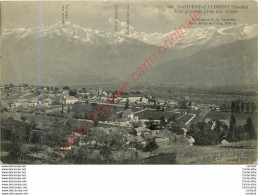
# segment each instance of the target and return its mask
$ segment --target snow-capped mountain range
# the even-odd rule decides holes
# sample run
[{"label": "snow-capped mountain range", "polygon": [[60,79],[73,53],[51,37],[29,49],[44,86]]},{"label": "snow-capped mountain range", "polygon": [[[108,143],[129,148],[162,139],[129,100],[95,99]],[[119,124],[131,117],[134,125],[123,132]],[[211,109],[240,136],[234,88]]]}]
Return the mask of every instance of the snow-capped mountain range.
[{"label": "snow-capped mountain range", "polygon": [[[130,74],[135,71],[143,63],[144,58],[154,53],[158,55],[158,48],[174,31],[166,33],[154,32],[156,33],[137,32],[131,25],[129,35],[127,35],[127,27],[125,23],[118,21],[118,32],[106,32],[82,27],[78,25],[67,22],[63,24],[60,22],[53,25],[42,25],[42,27],[5,29],[2,30],[2,72],[7,73],[2,76],[2,82],[11,82],[34,83],[38,81],[38,73],[39,55],[41,59],[41,80],[47,84],[69,84],[78,82],[78,77],[80,77],[80,83],[113,82],[130,78]],[[175,46],[165,55],[159,57],[156,66],[172,59],[183,58],[188,56],[195,55],[199,52],[209,49],[222,47],[224,45],[232,44],[241,41],[249,40],[257,37],[258,28],[258,24],[252,25],[243,24],[241,25],[218,29],[211,27],[188,29],[180,39],[180,44]],[[40,36],[42,48],[40,53],[39,49],[39,42]]]},{"label": "snow-capped mountain range", "polygon": [[[78,42],[90,44],[96,44],[99,40],[105,38],[110,40],[109,44],[117,44],[121,43],[127,39],[133,39],[138,40],[144,43],[152,45],[157,46],[164,44],[164,42],[171,34],[175,32],[174,30],[170,32],[166,33],[157,32],[153,33],[139,32],[135,31],[133,27],[130,26],[130,32],[127,36],[127,29],[124,23],[119,21],[119,31],[114,33],[112,32],[106,32],[82,27],[76,24],[73,24],[69,21],[64,23],[60,22],[53,25],[42,25],[40,30],[39,27],[33,28],[24,28],[4,29],[2,33],[3,38],[11,36],[15,37],[17,39],[24,39],[28,37],[36,39],[40,37],[40,32],[41,30],[41,37],[53,38],[57,36],[63,36]],[[230,27],[218,29],[214,27],[208,27],[202,28],[188,29],[184,34],[183,38],[181,38],[181,44],[177,46],[179,49],[189,47],[189,46],[200,45],[208,47],[215,47],[224,44],[235,42],[235,41],[249,39],[257,36],[258,30],[258,24],[251,25],[243,24]]]}]

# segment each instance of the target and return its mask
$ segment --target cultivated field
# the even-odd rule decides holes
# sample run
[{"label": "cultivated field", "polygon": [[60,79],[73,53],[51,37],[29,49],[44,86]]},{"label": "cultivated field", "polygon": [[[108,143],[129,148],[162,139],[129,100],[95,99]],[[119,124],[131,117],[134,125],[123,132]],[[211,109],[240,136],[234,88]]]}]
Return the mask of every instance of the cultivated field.
[{"label": "cultivated field", "polygon": [[167,118],[171,118],[172,116],[179,117],[180,115],[180,114],[169,112],[163,111],[165,112],[161,111],[158,111],[146,110],[142,112],[140,112],[136,114],[134,114],[140,118],[138,119],[149,119],[151,118],[155,120],[161,120],[159,119],[163,116]]}]

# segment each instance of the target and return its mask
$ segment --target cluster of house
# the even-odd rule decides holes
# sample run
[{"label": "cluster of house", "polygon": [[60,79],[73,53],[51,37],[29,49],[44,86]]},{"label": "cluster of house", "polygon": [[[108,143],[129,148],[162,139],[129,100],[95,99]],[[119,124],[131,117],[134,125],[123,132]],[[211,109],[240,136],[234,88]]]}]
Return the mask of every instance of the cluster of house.
[{"label": "cluster of house", "polygon": [[[6,93],[3,93],[1,104],[4,105],[4,109],[7,111],[11,111],[15,110],[20,107],[24,108],[35,107],[40,103],[41,106],[47,106],[52,105],[53,102],[56,101],[58,102],[61,95],[61,94],[56,93],[58,89],[54,88],[44,87],[40,87],[40,89],[36,86],[26,84],[18,85],[14,85],[10,84],[10,85],[1,86],[1,90],[2,89],[6,90]],[[12,90],[11,92],[7,90]],[[40,92],[40,97],[39,94],[39,90]]]},{"label": "cluster of house", "polygon": [[145,127],[139,127],[135,129],[137,133],[137,137],[136,135],[135,139],[129,140],[129,143],[133,143],[137,141],[140,143],[144,146],[146,146],[148,142],[146,141],[149,140],[154,139],[157,145],[160,146],[165,144],[169,144],[170,141],[174,141],[173,140],[169,140],[173,138],[172,133],[167,130],[151,130]]},{"label": "cluster of house", "polygon": [[[21,106],[24,107],[34,107],[40,104],[40,106],[47,106],[59,104],[73,104],[87,101],[96,102],[100,101],[105,101],[111,96],[112,96],[111,92],[104,91],[101,87],[98,89],[93,89],[91,88],[86,90],[85,88],[77,89],[72,90],[67,87],[60,88],[56,87],[40,87],[32,85],[24,84],[15,86],[17,85],[10,84],[10,85],[1,86],[2,89],[23,92],[25,95],[23,97],[13,98],[13,92],[10,93],[6,92],[6,99],[12,99],[12,101],[8,103],[7,110],[15,109]],[[148,105],[156,105],[160,106],[169,105],[175,105],[178,103],[173,100],[164,100],[159,98],[155,99],[151,96],[148,96],[137,93],[134,94],[126,94],[121,97],[116,99],[118,100],[115,103],[125,104],[129,100],[129,104]]]},{"label": "cluster of house", "polygon": [[[160,147],[171,144],[176,143],[180,143],[184,145],[192,145],[196,141],[190,136],[185,135],[187,134],[181,135],[177,135],[174,133],[166,129],[160,130],[151,130],[147,128],[143,124],[143,126],[136,128],[134,128],[135,131],[130,133],[128,130],[128,132],[124,137],[125,145],[127,145],[129,149],[140,150],[143,148],[152,140]],[[79,139],[78,144],[71,146],[70,146],[65,149],[71,150],[72,148],[76,148],[83,145],[92,146],[93,146],[99,141],[92,139]],[[91,129],[94,131],[98,130],[103,132],[108,135],[114,132],[118,132],[119,128],[112,127],[110,128],[99,127],[95,127]],[[102,145],[99,142],[98,145]],[[87,135],[82,135],[85,136],[89,136]],[[60,148],[63,149],[65,148]]]}]

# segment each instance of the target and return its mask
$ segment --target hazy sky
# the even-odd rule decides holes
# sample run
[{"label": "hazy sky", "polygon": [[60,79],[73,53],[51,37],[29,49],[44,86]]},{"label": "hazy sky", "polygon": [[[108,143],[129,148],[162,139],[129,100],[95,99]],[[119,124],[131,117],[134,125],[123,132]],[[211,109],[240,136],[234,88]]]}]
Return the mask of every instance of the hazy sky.
[{"label": "hazy sky", "polygon": [[[42,2],[42,23],[45,25],[49,25],[54,24],[62,20],[62,5],[68,5],[69,22],[80,25],[83,27],[107,31],[114,31],[114,22],[110,22],[110,18],[115,18],[115,4],[119,5],[117,15],[119,20],[123,22],[127,21],[127,3],[110,2],[106,3],[96,2]],[[188,16],[188,14],[175,14],[173,10],[167,8],[168,3],[164,2],[155,3],[145,2],[138,2],[136,3],[130,3],[129,14],[129,23],[136,31],[151,32],[169,32],[183,23]],[[32,27],[39,26],[40,20],[40,2],[2,2],[2,28]],[[245,23],[250,24],[255,23],[254,20],[257,7],[250,5],[248,10],[239,10],[239,14],[225,14],[225,18],[230,18],[232,17],[237,19],[239,24]],[[177,2],[178,5],[188,5],[184,2]],[[215,15],[206,15],[202,16],[208,18]],[[226,3],[220,2],[220,4],[229,4],[229,2]],[[193,3],[187,3],[198,5],[198,3]],[[208,2],[202,2],[202,4],[207,3]],[[174,7],[177,3],[173,3]],[[240,3],[236,4],[240,6]]]}]

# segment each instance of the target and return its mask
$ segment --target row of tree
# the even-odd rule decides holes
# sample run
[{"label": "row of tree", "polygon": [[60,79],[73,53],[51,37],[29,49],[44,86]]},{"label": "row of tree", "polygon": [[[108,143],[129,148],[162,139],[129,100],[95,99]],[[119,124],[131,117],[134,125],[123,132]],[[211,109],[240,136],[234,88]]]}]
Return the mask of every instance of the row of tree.
[{"label": "row of tree", "polygon": [[228,102],[226,103],[221,106],[221,109],[224,110],[231,110],[233,112],[237,112],[254,113],[256,110],[256,105],[255,103],[241,100],[234,100],[230,102]]},{"label": "row of tree", "polygon": [[248,117],[244,126],[237,126],[236,119],[235,115],[233,113],[231,116],[229,128],[227,125],[220,121],[216,121],[215,127],[213,127],[213,123],[211,122],[206,123],[204,122],[200,122],[196,124],[191,125],[191,126],[187,134],[188,135],[192,136],[195,140],[195,144],[198,145],[215,145],[221,143],[221,141],[226,140],[230,142],[235,142],[244,140],[255,139],[257,138],[257,135],[255,127],[252,121],[251,117]]}]

